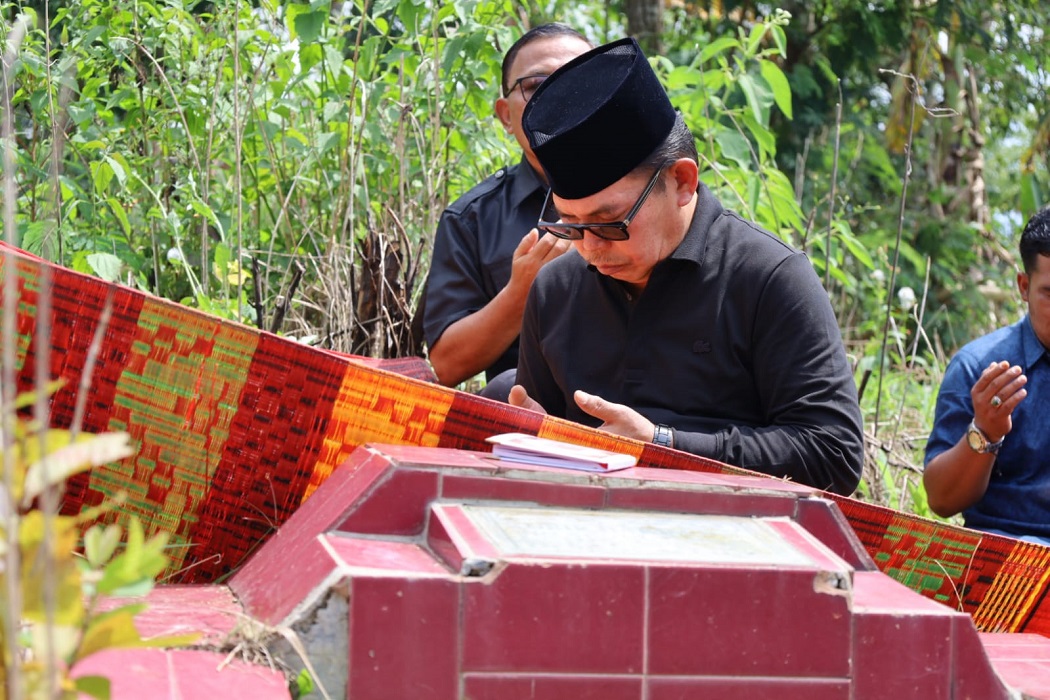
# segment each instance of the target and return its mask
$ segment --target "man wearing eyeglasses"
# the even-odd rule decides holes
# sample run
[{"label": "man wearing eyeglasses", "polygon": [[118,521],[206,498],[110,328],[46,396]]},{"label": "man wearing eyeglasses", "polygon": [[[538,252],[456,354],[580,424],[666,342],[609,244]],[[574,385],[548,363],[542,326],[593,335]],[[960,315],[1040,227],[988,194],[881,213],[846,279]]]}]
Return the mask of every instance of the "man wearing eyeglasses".
[{"label": "man wearing eyeglasses", "polygon": [[[423,300],[423,328],[433,370],[441,383],[452,387],[484,370],[489,384],[484,395],[505,400],[517,362],[518,335],[528,289],[541,266],[568,250],[570,244],[553,236],[540,236],[534,229],[546,190],[541,169],[521,129],[521,112],[537,88],[554,70],[592,47],[580,33],[562,24],[546,24],[530,30],[511,46],[503,59],[501,95],[495,102],[495,111],[503,127],[522,145],[523,159],[515,166],[502,169],[466,193],[443,212],[437,229],[431,267]],[[510,380],[497,381],[497,375],[507,372]]]},{"label": "man wearing eyeglasses", "polygon": [[723,208],[699,180],[696,144],[634,39],[626,39],[594,49],[563,66],[540,86],[525,109],[522,126],[551,186],[537,227],[571,242],[578,255],[565,255],[543,268],[532,285],[523,320],[517,381],[508,398],[513,405],[540,410],[621,435],[648,441],[843,494],[852,493],[859,480],[864,457],[862,420],[854,383],[831,304],[807,258],[776,237]]}]

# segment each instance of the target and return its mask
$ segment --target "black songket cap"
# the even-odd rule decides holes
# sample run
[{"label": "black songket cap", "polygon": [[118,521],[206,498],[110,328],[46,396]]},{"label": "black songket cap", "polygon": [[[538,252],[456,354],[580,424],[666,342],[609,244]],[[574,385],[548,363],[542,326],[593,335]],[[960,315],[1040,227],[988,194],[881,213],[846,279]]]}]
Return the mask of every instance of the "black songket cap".
[{"label": "black songket cap", "polygon": [[530,146],[542,165],[553,193],[565,199],[580,199],[600,191],[622,178],[643,162],[666,139],[676,120],[675,110],[638,44],[633,38],[625,38],[596,48],[575,58],[558,69],[544,81],[525,107],[522,120]]}]

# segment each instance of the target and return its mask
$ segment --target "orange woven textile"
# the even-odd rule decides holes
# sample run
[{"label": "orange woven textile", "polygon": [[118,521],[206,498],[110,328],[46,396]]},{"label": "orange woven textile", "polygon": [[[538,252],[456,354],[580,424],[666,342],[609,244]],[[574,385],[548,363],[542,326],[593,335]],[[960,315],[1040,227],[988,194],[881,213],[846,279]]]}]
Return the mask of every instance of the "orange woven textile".
[{"label": "orange woven textile", "polygon": [[[0,273],[17,275],[17,378],[19,391],[31,391],[38,362],[46,363],[48,376],[67,380],[51,402],[51,425],[69,428],[96,328],[106,331],[88,385],[82,429],[88,432],[128,431],[138,451],[134,457],[73,478],[62,503],[65,513],[79,512],[122,490],[128,496],[122,512],[138,515],[148,531],[167,530],[172,537],[170,582],[212,582],[226,576],[285,521],[356,447],[366,442],[420,445],[489,451],[483,439],[499,432],[526,432],[635,454],[641,466],[717,472],[748,473],[714,461],[626,439],[449,389],[424,380],[429,375],[416,359],[384,364],[424,379],[388,371],[380,361],[364,361],[316,349],[35,259],[11,248],[0,248]],[[925,596],[969,612],[981,630],[1050,633],[1050,606],[1044,605],[1050,573],[1050,548],[962,529],[829,494],[838,504],[880,569]],[[37,312],[45,284],[51,288],[51,314],[42,320]],[[50,352],[36,348],[50,327]]]}]

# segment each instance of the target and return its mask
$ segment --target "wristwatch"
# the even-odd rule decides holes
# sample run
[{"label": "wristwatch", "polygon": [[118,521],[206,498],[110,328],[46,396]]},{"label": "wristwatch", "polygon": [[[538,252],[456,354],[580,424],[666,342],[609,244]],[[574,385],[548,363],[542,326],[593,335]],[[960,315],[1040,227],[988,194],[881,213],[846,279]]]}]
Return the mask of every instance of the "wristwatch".
[{"label": "wristwatch", "polygon": [[657,424],[655,427],[652,443],[666,447],[673,447],[673,434],[671,428],[665,425]]},{"label": "wristwatch", "polygon": [[995,442],[991,442],[981,429],[977,427],[974,421],[971,421],[966,436],[968,444],[973,451],[979,454],[997,454],[1004,441],[1005,437]]}]

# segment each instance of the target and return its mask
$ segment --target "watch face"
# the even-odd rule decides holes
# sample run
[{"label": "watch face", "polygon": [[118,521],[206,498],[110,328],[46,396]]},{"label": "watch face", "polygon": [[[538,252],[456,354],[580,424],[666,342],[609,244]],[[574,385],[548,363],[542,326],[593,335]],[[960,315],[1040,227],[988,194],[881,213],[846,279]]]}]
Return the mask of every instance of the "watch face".
[{"label": "watch face", "polygon": [[972,427],[967,431],[967,440],[969,445],[975,452],[982,453],[986,450],[987,445],[987,441],[979,431]]}]

